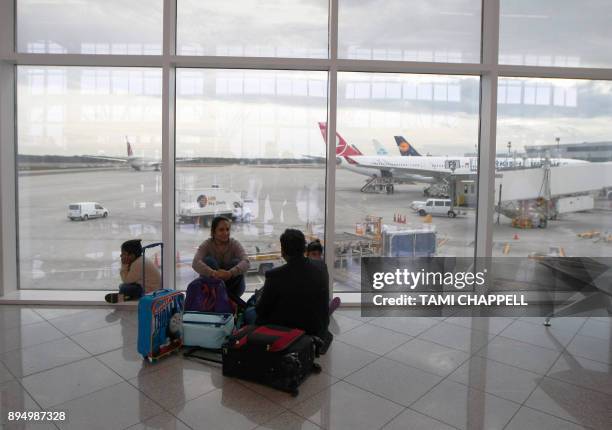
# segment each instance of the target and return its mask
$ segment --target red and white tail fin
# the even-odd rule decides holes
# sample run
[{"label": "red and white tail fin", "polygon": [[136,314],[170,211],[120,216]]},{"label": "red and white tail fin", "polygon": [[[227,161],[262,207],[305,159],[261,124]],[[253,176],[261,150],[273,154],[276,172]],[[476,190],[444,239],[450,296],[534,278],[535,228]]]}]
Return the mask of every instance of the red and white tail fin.
[{"label": "red and white tail fin", "polygon": [[132,157],[133,156],[133,152],[130,144],[126,136],[127,149],[127,153],[128,157]]},{"label": "red and white tail fin", "polygon": [[[336,156],[343,156],[360,155],[364,155],[353,145],[349,145],[343,137],[336,132],[337,141],[336,148]],[[327,145],[327,126],[326,122],[319,122],[319,127],[324,140]]]}]

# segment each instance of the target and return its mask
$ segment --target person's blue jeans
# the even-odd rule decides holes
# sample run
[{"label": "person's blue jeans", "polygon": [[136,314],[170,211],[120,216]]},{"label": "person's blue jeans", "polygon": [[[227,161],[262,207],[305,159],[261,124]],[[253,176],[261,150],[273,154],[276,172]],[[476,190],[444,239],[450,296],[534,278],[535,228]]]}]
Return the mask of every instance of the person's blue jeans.
[{"label": "person's blue jeans", "polygon": [[144,291],[141,285],[136,283],[131,283],[127,284],[123,283],[119,285],[119,294],[123,294],[124,296],[128,296],[132,299],[138,299],[144,295]]},{"label": "person's blue jeans", "polygon": [[[226,281],[224,281],[226,287],[229,293],[238,297],[242,296],[246,288],[245,280],[243,275],[239,275],[234,277],[233,277]],[[241,261],[238,259],[232,259],[228,265],[221,266],[217,260],[213,257],[209,256],[204,258],[204,263],[214,270],[219,270],[221,269],[226,270],[230,269]]]}]

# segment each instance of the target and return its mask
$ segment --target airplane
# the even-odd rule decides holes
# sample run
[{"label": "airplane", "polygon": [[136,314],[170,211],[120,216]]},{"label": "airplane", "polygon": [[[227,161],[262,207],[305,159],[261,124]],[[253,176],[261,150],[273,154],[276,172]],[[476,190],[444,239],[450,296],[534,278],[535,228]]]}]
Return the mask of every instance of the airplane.
[{"label": "airplane", "polygon": [[[394,178],[405,181],[432,184],[444,181],[453,174],[456,179],[472,179],[477,172],[478,166],[478,157],[427,156],[427,157],[413,155],[420,155],[402,136],[395,136],[401,154],[405,153],[412,156],[401,155],[397,156],[383,155],[369,156],[356,154],[352,155],[336,150],[339,166],[356,173],[371,177]],[[507,168],[524,167],[531,168],[543,166],[543,160],[538,158],[518,159],[496,158],[496,170]],[[549,160],[551,166],[559,166],[581,164],[588,162],[581,160],[559,158]],[[319,123],[322,135],[326,140],[326,123]],[[340,142],[345,148],[349,147],[347,142],[337,134],[341,138]]]},{"label": "airplane", "polygon": [[[349,165],[353,166],[353,172],[357,169],[379,169],[381,177],[392,177],[416,182],[433,183],[443,181],[453,174],[456,179],[473,179],[478,170],[478,157],[431,156],[427,157],[381,156],[361,156],[348,156],[344,157]],[[510,159],[496,158],[496,170],[511,168],[534,168],[543,166],[543,162],[540,158]],[[549,160],[551,167],[583,164],[588,161],[562,158],[553,158]]]},{"label": "airplane", "polygon": [[[127,153],[127,157],[98,156],[88,156],[92,158],[112,161],[125,162],[130,167],[136,171],[140,171],[146,168],[151,168],[156,171],[160,171],[162,162],[162,160],[157,158],[150,158],[135,156],[130,143],[126,135]],[[185,158],[177,158],[176,162],[182,162],[192,160]]]}]

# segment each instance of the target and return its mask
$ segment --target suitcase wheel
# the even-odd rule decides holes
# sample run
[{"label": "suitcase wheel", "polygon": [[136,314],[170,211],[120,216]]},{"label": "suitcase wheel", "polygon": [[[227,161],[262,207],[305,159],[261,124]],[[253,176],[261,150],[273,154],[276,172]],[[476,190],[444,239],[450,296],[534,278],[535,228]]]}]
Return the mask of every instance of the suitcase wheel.
[{"label": "suitcase wheel", "polygon": [[317,363],[313,363],[313,365],[312,369],[313,373],[318,374],[322,371],[322,367],[318,364]]}]

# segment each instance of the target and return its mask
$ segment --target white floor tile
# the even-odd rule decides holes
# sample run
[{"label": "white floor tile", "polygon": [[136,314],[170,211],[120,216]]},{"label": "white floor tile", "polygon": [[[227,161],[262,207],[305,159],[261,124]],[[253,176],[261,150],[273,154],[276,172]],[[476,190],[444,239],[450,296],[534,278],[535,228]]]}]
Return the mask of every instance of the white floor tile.
[{"label": "white floor tile", "polygon": [[454,430],[455,428],[447,425],[430,417],[424,415],[413,410],[407,409],[398,416],[383,428],[383,430]]},{"label": "white floor tile", "polygon": [[364,324],[338,337],[339,341],[352,345],[379,355],[383,355],[398,347],[412,338],[412,337],[396,332],[369,324]]},{"label": "white floor tile", "polygon": [[125,379],[131,379],[146,373],[158,370],[169,365],[175,364],[183,359],[181,354],[172,354],[152,363],[145,359],[138,353],[136,345],[130,343],[130,345],[101,354],[95,357]]},{"label": "white floor tile", "polygon": [[369,322],[370,324],[405,334],[411,336],[417,336],[435,325],[439,323],[439,321],[423,317],[378,317]]},{"label": "white floor tile", "polygon": [[612,396],[588,390],[550,378],[545,378],[524,405],[556,416],[584,426],[600,430],[609,430],[612,419]]},{"label": "white floor tile", "polygon": [[605,322],[591,319],[588,319],[578,332],[580,335],[584,335],[599,338],[605,340],[609,342],[612,338],[612,326],[609,322]]},{"label": "white floor tile", "polygon": [[572,355],[566,352],[562,354],[554,365],[549,371],[547,376],[589,389],[606,393],[612,395],[612,366],[607,364]]},{"label": "white floor tile", "polygon": [[469,353],[477,351],[489,342],[493,335],[482,331],[473,330],[444,322],[442,322],[421,334],[417,338]]},{"label": "white floor tile", "polygon": [[370,430],[380,428],[396,416],[403,410],[401,406],[349,384],[340,381],[329,388],[292,408],[293,411],[315,423],[325,429],[333,429]]},{"label": "white floor tile", "polygon": [[138,332],[136,327],[126,322],[126,323],[117,324],[102,328],[74,335],[70,337],[86,350],[92,354],[99,354],[114,350],[119,348],[132,346],[136,350],[137,336]]},{"label": "white floor tile", "polygon": [[345,378],[346,381],[365,390],[404,406],[408,406],[414,402],[434,386],[441,381],[441,377],[400,363],[386,358],[380,358],[367,366]]},{"label": "white floor tile", "polygon": [[13,380],[0,384],[0,423],[4,425],[8,422],[8,413],[12,411],[15,412],[36,411],[40,410],[40,408],[28,393],[22,387],[17,380]]},{"label": "white floor tile", "polygon": [[179,406],[172,408],[171,412],[193,429],[220,430],[242,430],[252,429],[269,421],[284,412],[283,408],[268,400],[264,397],[236,383],[229,383],[222,388],[210,392]]},{"label": "white floor tile", "polygon": [[449,376],[449,379],[467,385],[471,387],[505,399],[520,403],[524,402],[535,388],[536,388],[541,376],[535,373],[524,370],[477,356],[474,356]]},{"label": "white floor tile", "polygon": [[79,313],[56,318],[50,321],[51,324],[67,335],[72,335],[97,329],[120,323],[119,320],[114,318],[107,320],[107,317],[113,313],[113,309],[93,309],[87,312]]},{"label": "white floor tile", "polygon": [[6,366],[0,361],[0,384],[2,384],[9,381],[14,379],[14,377]]},{"label": "white floor tile", "polygon": [[320,430],[320,427],[293,412],[287,411],[263,425],[256,428],[255,430]]},{"label": "white floor tile", "polygon": [[465,352],[443,346],[416,338],[387,354],[386,357],[417,368],[442,376],[447,376],[469,358],[469,354]]},{"label": "white floor tile", "polygon": [[364,322],[351,318],[342,315],[335,312],[330,319],[330,323],[328,329],[336,336],[337,336],[361,325],[365,323]]},{"label": "white floor tile", "polygon": [[54,410],[67,411],[68,420],[60,424],[60,428],[64,430],[79,430],[83,429],[96,430],[124,429],[162,412],[162,408],[146,397],[128,383],[124,382],[56,406]]},{"label": "white floor tile", "polygon": [[561,354],[559,351],[544,348],[500,336],[494,339],[484,348],[478,351],[477,355],[517,367],[543,375],[547,372]]},{"label": "white floor tile", "polygon": [[323,371],[337,378],[343,378],[378,358],[379,356],[375,354],[341,342],[334,340],[331,345],[326,354],[321,356],[317,361],[322,367]]},{"label": "white floor tile", "polygon": [[337,382],[338,379],[324,372],[317,374],[311,374],[299,387],[299,395],[295,397],[288,393],[259,384],[241,380],[236,381],[254,391],[264,396],[275,403],[287,408],[294,406],[299,403],[320,392]]},{"label": "white floor tile", "polygon": [[180,359],[177,363],[165,366],[156,371],[143,373],[129,382],[165,408],[170,408],[187,402],[213,390],[223,387],[229,379],[222,376],[219,368],[200,363]]},{"label": "white floor tile", "polygon": [[445,320],[446,323],[457,325],[474,330],[484,331],[491,334],[498,334],[515,321],[511,318],[499,317],[450,317]]},{"label": "white floor tile", "polygon": [[585,427],[580,426],[565,420],[522,406],[518,413],[513,418],[505,430],[524,430],[528,429],[541,430],[586,430]]},{"label": "white floor tile", "polygon": [[460,429],[471,430],[502,430],[518,409],[520,405],[491,395],[481,391],[472,389],[461,384],[445,380],[414,404],[410,408]]},{"label": "white floor tile", "polygon": [[21,326],[45,321],[42,317],[32,310],[30,309],[17,306],[0,306],[0,331]]},{"label": "white floor tile", "polygon": [[22,381],[23,385],[31,396],[44,408],[46,408],[66,402],[109,386],[114,385],[122,381],[120,377],[94,358],[69,364],[39,373],[26,377]]},{"label": "white floor tile", "polygon": [[47,342],[65,337],[65,335],[45,321],[41,322],[25,325],[4,330],[0,330],[0,354],[10,351]]},{"label": "white floor tile", "polygon": [[188,430],[192,429],[182,422],[176,417],[166,412],[162,413],[162,414],[149,418],[144,421],[129,428],[129,430]]},{"label": "white floor tile", "polygon": [[574,356],[578,356],[612,365],[612,339],[608,340],[582,335],[576,335],[575,337],[567,347],[567,351]]},{"label": "white floor tile", "polygon": [[541,347],[559,351],[563,350],[565,346],[569,343],[580,327],[564,328],[555,327],[553,320],[553,326],[549,327],[537,324],[532,324],[519,320],[514,322],[499,334],[502,336]]},{"label": "white floor tile", "polygon": [[60,339],[29,347],[22,349],[14,350],[3,354],[0,358],[15,376],[19,378],[77,361],[90,357],[91,355],[69,338]]}]

